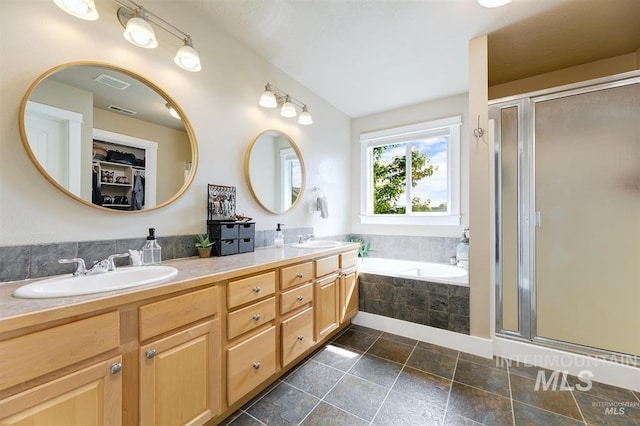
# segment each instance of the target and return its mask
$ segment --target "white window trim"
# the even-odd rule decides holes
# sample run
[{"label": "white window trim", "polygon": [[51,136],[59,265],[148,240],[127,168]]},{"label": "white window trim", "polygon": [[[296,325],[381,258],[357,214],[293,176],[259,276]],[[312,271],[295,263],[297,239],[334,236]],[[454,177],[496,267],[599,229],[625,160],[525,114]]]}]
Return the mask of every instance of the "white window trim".
[{"label": "white window trim", "polygon": [[[365,224],[414,225],[456,226],[461,225],[460,204],[460,181],[461,171],[460,166],[461,144],[460,137],[462,121],[461,115],[415,124],[360,134],[361,167],[360,204],[360,223]],[[400,215],[373,215],[372,201],[370,197],[372,181],[370,162],[368,152],[371,147],[389,144],[395,141],[403,142],[407,139],[433,135],[443,130],[447,130],[450,136],[448,146],[447,159],[449,200],[447,213],[420,213]]]}]

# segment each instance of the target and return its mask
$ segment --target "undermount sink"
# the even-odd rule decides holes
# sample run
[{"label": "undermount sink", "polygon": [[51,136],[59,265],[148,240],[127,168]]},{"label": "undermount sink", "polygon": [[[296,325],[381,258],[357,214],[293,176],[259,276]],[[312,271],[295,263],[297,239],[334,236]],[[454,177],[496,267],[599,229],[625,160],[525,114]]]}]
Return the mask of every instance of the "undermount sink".
[{"label": "undermount sink", "polygon": [[50,298],[82,295],[105,292],[162,282],[175,277],[178,272],[176,268],[170,266],[152,265],[153,266],[124,267],[112,272],[108,272],[100,274],[78,276],[66,275],[42,280],[20,287],[14,291],[13,296],[20,298]]},{"label": "undermount sink", "polygon": [[311,249],[320,249],[337,247],[341,245],[341,243],[337,241],[310,240],[303,243],[296,243],[290,245],[294,248]]}]

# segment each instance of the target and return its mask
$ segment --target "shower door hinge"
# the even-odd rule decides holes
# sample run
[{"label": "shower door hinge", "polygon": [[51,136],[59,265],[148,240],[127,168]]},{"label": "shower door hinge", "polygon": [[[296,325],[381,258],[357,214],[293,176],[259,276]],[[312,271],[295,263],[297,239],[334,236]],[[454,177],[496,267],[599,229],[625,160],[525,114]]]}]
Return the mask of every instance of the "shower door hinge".
[{"label": "shower door hinge", "polygon": [[540,211],[536,211],[535,214],[535,227],[541,227],[542,223],[541,218],[541,213]]}]

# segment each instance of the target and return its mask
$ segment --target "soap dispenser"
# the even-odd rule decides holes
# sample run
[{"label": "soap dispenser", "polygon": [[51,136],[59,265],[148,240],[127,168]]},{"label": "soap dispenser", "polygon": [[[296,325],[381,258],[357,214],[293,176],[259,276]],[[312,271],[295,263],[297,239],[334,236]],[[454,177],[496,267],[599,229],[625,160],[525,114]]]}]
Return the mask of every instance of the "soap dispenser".
[{"label": "soap dispenser", "polygon": [[469,254],[469,228],[465,227],[459,242],[457,246],[456,254],[457,262],[457,266],[468,270]]},{"label": "soap dispenser", "polygon": [[149,228],[149,234],[146,239],[147,240],[145,244],[142,248],[142,265],[152,265],[161,263],[161,248],[157,241],[155,234],[155,228]]},{"label": "soap dispenser", "polygon": [[282,231],[281,226],[284,226],[284,224],[277,223],[277,227],[274,239],[274,246],[277,247],[283,247],[284,245],[284,235]]}]

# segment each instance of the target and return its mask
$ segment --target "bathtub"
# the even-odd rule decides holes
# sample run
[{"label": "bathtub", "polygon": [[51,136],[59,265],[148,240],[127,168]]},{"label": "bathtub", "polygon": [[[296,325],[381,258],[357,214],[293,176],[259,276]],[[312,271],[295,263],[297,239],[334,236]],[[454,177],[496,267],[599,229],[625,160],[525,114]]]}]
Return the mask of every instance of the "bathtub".
[{"label": "bathtub", "polygon": [[359,310],[361,312],[391,318],[468,335],[470,329],[468,271],[462,268],[446,264],[365,257],[358,262]]},{"label": "bathtub", "polygon": [[420,281],[425,281],[462,286],[468,286],[468,271],[462,268],[455,266],[446,264],[426,262],[409,261],[392,259],[365,257],[358,264],[358,270],[359,272],[392,277],[401,277],[409,278]]}]

